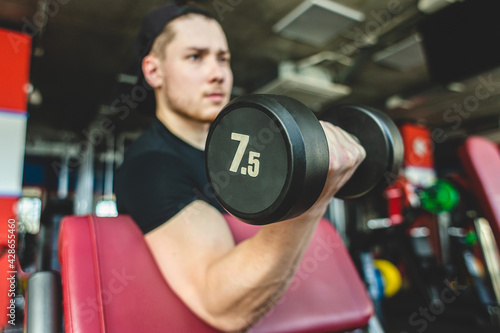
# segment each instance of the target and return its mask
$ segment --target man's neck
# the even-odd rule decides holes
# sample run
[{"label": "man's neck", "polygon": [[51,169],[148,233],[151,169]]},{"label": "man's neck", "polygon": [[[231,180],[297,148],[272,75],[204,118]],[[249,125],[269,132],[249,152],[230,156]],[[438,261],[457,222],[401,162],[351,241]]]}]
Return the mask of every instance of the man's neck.
[{"label": "man's neck", "polygon": [[210,124],[196,121],[185,117],[170,110],[161,110],[157,109],[156,115],[161,122],[175,135],[184,141],[197,149],[204,150]]}]

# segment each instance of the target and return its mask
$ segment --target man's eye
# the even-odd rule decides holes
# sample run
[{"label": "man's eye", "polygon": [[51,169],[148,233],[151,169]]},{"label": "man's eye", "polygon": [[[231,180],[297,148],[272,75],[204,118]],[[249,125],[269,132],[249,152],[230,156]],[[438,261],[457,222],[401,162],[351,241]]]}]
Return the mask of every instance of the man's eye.
[{"label": "man's eye", "polygon": [[221,62],[229,62],[230,58],[228,57],[220,57],[219,60]]},{"label": "man's eye", "polygon": [[192,54],[188,56],[188,59],[193,60],[197,60],[201,58],[199,54]]}]

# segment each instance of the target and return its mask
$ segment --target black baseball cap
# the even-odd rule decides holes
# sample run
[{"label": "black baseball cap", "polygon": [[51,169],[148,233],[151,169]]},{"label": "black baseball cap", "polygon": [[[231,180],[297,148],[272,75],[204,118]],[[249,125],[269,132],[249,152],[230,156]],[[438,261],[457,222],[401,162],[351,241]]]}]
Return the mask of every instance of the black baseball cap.
[{"label": "black baseball cap", "polygon": [[137,85],[145,85],[148,89],[147,97],[148,101],[144,101],[139,109],[140,112],[145,114],[154,115],[155,109],[154,102],[154,95],[151,88],[145,80],[142,70],[142,61],[150,52],[155,39],[159,36],[164,29],[166,25],[175,19],[188,14],[199,14],[210,18],[216,20],[214,16],[207,11],[199,7],[188,1],[171,1],[149,12],[144,18],[139,32],[135,40],[134,49],[137,58],[138,66],[138,74]]}]

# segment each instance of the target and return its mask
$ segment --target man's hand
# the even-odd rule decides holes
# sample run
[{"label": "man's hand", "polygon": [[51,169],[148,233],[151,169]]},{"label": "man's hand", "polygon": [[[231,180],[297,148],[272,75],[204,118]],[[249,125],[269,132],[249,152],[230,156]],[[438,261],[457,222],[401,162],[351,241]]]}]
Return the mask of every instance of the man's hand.
[{"label": "man's hand", "polygon": [[365,149],[358,143],[354,137],[340,128],[330,123],[326,122],[320,121],[327,139],[329,150],[329,168],[327,177],[323,191],[313,207],[308,211],[313,211],[319,209],[324,212],[331,199],[342,187],[350,178],[358,167],[366,157]]}]

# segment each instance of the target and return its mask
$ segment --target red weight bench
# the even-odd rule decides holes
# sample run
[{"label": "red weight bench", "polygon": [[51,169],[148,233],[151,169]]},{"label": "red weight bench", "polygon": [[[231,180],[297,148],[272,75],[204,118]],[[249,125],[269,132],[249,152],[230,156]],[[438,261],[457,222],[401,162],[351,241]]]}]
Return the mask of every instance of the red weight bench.
[{"label": "red weight bench", "polygon": [[[113,218],[87,216],[67,216],[62,222],[59,240],[59,254],[61,266],[65,331],[69,333],[94,333],[181,332],[217,332],[193,314],[172,291],[161,275],[139,229],[129,216],[123,215]],[[319,226],[292,283],[278,304],[253,327],[249,332],[334,332],[350,330],[367,325],[373,311],[372,305],[364,286],[342,241],[329,222],[323,219]],[[248,225],[228,216],[227,220],[237,243],[253,235],[259,227]]]},{"label": "red weight bench", "polygon": [[500,179],[499,175],[500,171],[500,151],[498,146],[489,140],[478,136],[470,136],[459,149],[459,156],[461,160],[466,174],[470,181],[470,184],[474,193],[477,197],[486,219],[488,220],[494,235],[497,244],[500,244]]}]

